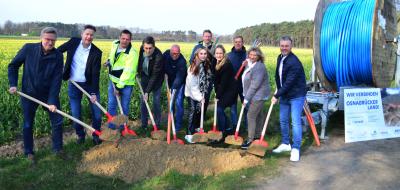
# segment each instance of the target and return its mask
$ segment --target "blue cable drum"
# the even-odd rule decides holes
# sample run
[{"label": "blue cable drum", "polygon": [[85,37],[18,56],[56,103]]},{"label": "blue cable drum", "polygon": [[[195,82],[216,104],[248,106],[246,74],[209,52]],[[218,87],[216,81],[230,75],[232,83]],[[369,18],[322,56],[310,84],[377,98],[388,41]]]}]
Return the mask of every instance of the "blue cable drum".
[{"label": "blue cable drum", "polygon": [[371,44],[375,4],[375,0],[355,0],[353,1],[346,1],[337,3],[333,3],[327,8],[322,21],[320,40],[320,51],[322,68],[327,79],[331,82],[336,83],[338,90],[341,86],[358,85],[363,84],[372,85],[373,83],[372,77],[371,54]]}]

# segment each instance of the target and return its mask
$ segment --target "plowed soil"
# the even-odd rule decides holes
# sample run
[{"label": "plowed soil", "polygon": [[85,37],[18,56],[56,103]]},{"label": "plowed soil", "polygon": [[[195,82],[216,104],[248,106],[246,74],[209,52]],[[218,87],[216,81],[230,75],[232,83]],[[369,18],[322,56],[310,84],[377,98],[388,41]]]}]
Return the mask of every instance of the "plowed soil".
[{"label": "plowed soil", "polygon": [[207,176],[240,169],[261,165],[263,160],[255,156],[251,155],[239,150],[226,148],[214,148],[203,145],[184,145],[172,144],[168,145],[165,141],[152,140],[148,138],[143,139],[126,139],[121,142],[117,149],[114,143],[107,142],[93,148],[83,153],[82,163],[77,170],[81,172],[88,172],[97,175],[102,175],[119,178],[129,183],[148,178],[160,175],[170,170],[175,170],[181,173],[190,175],[197,174],[201,174]]}]

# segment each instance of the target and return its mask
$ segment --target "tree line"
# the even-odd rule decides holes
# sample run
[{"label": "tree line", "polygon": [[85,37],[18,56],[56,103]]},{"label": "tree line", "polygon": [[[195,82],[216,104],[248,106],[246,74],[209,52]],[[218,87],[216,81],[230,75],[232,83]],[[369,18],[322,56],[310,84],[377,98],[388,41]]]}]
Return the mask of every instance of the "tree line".
[{"label": "tree line", "polygon": [[[271,46],[279,46],[279,38],[283,35],[289,35],[293,38],[295,47],[312,48],[313,25],[313,21],[307,20],[295,22],[265,23],[258,25],[241,28],[235,31],[233,35],[218,35],[220,38],[219,42],[227,43],[231,43],[234,35],[242,35],[246,44],[251,44],[256,39],[261,41],[262,45]],[[57,28],[60,37],[66,37],[79,36],[84,24],[70,24],[47,22],[31,22],[15,23],[9,20],[0,27],[0,35],[9,35],[18,36],[22,35],[27,36],[39,36],[42,28],[46,26],[52,26]],[[150,35],[159,41],[193,42],[201,40],[201,33],[199,34],[192,30],[186,31],[181,30],[175,31],[167,31],[157,32],[150,29],[143,29],[136,27],[134,28],[128,28],[133,34],[133,40],[141,40]],[[122,28],[107,26],[96,26],[97,30],[96,34],[96,38],[103,39],[117,39]]]},{"label": "tree line", "polygon": [[256,38],[262,42],[262,45],[271,46],[279,46],[279,40],[281,36],[286,35],[291,36],[295,47],[306,48],[312,48],[313,42],[313,34],[314,22],[310,20],[302,20],[304,21],[292,22],[270,23],[264,23],[259,25],[242,28],[236,30],[235,35],[239,35],[243,36],[246,44],[251,44]]}]

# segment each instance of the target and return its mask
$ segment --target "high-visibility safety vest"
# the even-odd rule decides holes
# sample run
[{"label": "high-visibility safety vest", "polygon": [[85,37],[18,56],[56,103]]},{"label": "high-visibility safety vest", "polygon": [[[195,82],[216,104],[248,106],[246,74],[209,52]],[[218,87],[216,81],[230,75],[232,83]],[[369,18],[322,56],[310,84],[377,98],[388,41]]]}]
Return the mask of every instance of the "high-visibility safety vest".
[{"label": "high-visibility safety vest", "polygon": [[112,43],[112,47],[110,52],[109,59],[110,66],[109,75],[110,80],[115,83],[118,88],[124,88],[125,85],[135,85],[135,78],[137,73],[138,59],[139,57],[137,51],[133,48],[131,43],[126,49],[127,50],[120,52],[117,56],[117,52],[120,42],[117,40]]}]

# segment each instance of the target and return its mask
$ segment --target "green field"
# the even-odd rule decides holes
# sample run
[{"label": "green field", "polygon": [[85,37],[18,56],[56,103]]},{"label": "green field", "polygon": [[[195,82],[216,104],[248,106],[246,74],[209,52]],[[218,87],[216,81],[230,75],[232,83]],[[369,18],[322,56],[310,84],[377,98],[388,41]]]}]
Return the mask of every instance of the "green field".
[{"label": "green field", "polygon": [[[281,154],[277,155],[267,154],[264,158],[264,165],[257,167],[221,174],[216,176],[186,175],[171,171],[160,176],[144,180],[134,184],[127,184],[119,179],[92,175],[87,173],[77,173],[76,169],[80,162],[83,152],[94,146],[91,142],[86,142],[82,147],[73,142],[66,142],[65,147],[66,152],[72,159],[65,162],[55,157],[48,148],[39,150],[35,156],[40,160],[36,168],[31,168],[28,161],[22,156],[11,158],[0,158],[0,189],[241,189],[252,186],[258,179],[275,175],[279,172],[280,160],[288,160],[288,154]],[[2,79],[0,85],[2,92],[0,96],[0,114],[0,145],[17,139],[21,132],[22,114],[18,97],[8,94],[7,66],[20,48],[27,42],[36,42],[40,40],[32,40],[8,38],[0,38],[0,75]],[[269,151],[280,142],[280,136],[278,132],[278,109],[274,109],[270,122],[266,139],[270,146]],[[34,133],[36,137],[49,135],[50,130],[47,113],[40,109],[36,115]],[[279,47],[262,47],[270,76],[271,86],[275,86],[273,78],[275,69],[276,57],[279,53]],[[312,61],[312,49],[293,49],[303,63],[306,73],[310,72]],[[100,87],[102,104],[106,106],[107,98],[107,75],[106,69],[102,70]],[[139,93],[136,88],[131,103],[130,119],[137,119],[139,112]],[[103,63],[108,56],[111,40],[97,40],[93,42],[103,51]],[[61,93],[62,110],[69,112],[68,99],[66,89],[66,84],[64,81]],[[184,56],[188,59],[195,43],[178,43]],[[303,150],[307,149],[312,142],[311,136],[305,135],[303,139]],[[163,52],[173,44],[169,42],[161,42],[156,44]],[[212,123],[212,113],[208,112],[206,116],[206,132]],[[87,106],[84,106],[83,114],[84,122],[89,123]],[[64,128],[71,128],[71,122],[65,119]],[[134,46],[137,50],[141,42],[134,42]],[[60,39],[56,45],[63,43],[67,39]],[[225,44],[226,49],[230,50],[232,44]],[[270,105],[267,101],[265,109]],[[166,102],[164,95],[162,101]]]},{"label": "green field", "polygon": [[[26,43],[34,43],[39,41],[39,39],[35,40],[20,39],[14,38],[0,38],[0,75],[3,80],[0,81],[0,87],[3,93],[0,96],[0,112],[3,114],[0,120],[0,145],[15,139],[21,132],[22,114],[18,97],[9,95],[7,91],[9,87],[7,77],[7,66],[20,48]],[[269,73],[271,84],[274,88],[274,74],[276,62],[276,58],[279,53],[279,47],[261,47],[266,59],[265,60]],[[40,109],[39,110],[36,116],[34,132],[35,136],[42,136],[48,134],[50,130],[50,126],[47,113]],[[298,55],[304,66],[307,74],[310,71],[312,62],[312,49],[293,49],[294,53]],[[100,90],[101,94],[101,104],[106,106],[107,100],[107,72],[105,68],[101,72]],[[135,119],[139,118],[139,92],[136,88],[131,103],[131,110],[129,114],[131,119]],[[109,54],[111,44],[111,40],[95,40],[94,42],[103,52],[102,62],[105,62]],[[61,99],[62,110],[68,113],[69,109],[66,84],[64,81],[60,95]],[[180,42],[181,51],[187,60],[189,59],[194,43]],[[170,42],[156,42],[156,46],[163,52],[169,48],[174,43]],[[90,123],[89,119],[89,111],[87,106],[84,106],[83,113],[83,117],[86,123]],[[142,42],[133,42],[134,49],[138,50],[141,43]],[[59,39],[56,44],[57,47],[68,39]],[[64,123],[66,128],[70,128],[70,121],[65,119]],[[231,48],[233,44],[224,44],[228,52]],[[165,96],[162,96],[162,102],[166,102]],[[20,72],[21,74],[22,69],[21,67]]]}]

